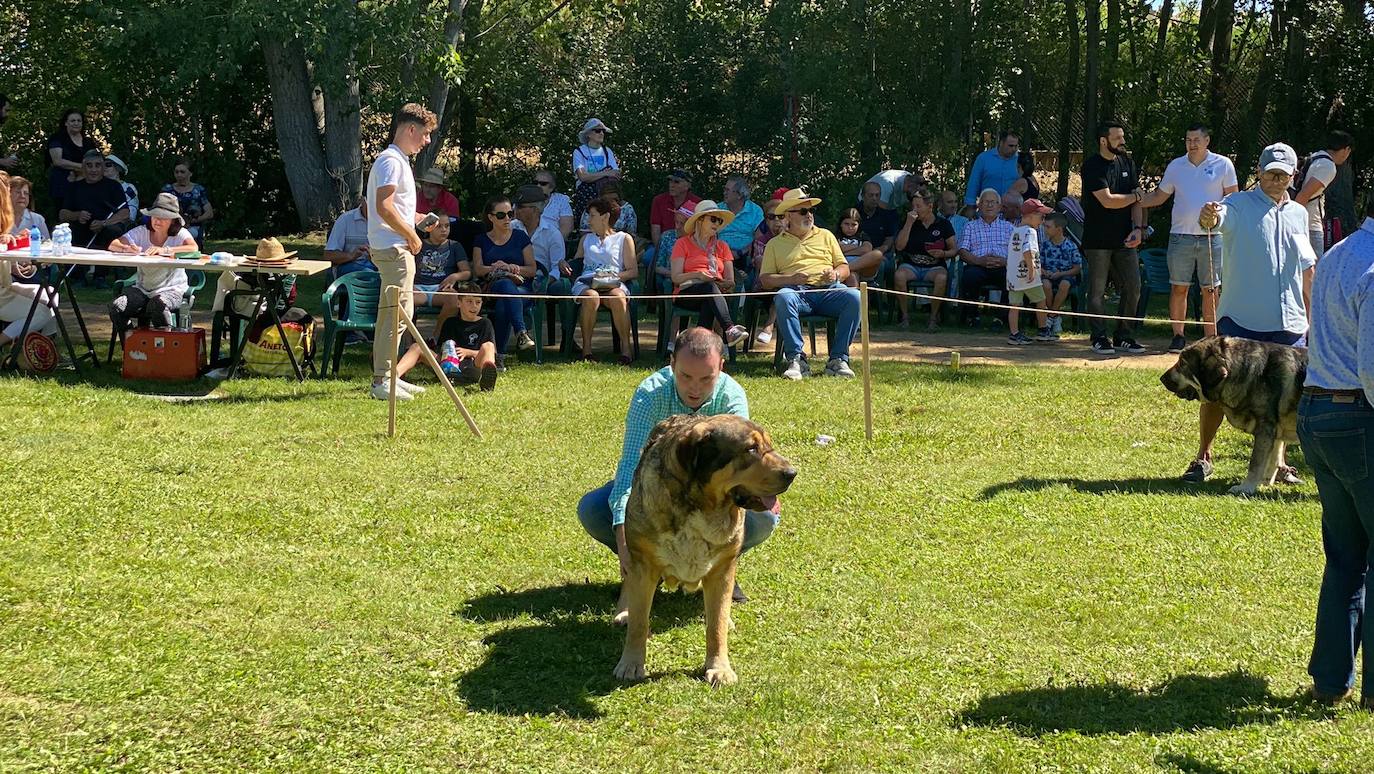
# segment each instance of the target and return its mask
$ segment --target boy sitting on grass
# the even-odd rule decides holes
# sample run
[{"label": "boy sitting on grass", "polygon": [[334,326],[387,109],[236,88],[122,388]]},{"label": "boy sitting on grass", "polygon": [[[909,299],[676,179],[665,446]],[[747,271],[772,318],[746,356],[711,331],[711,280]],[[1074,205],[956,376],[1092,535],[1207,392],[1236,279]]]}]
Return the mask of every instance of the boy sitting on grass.
[{"label": "boy sitting on grass", "polygon": [[1035,341],[1050,341],[1054,340],[1046,318],[1046,294],[1040,277],[1039,252],[1037,232],[1044,215],[1053,211],[1038,200],[1031,198],[1024,201],[1021,207],[1022,221],[1012,232],[1007,255],[1007,284],[1009,292],[1009,303],[1012,308],[1008,310],[1009,345],[1030,345],[1031,339],[1019,331],[1020,307],[1024,300],[1030,300],[1037,308],[1036,315],[1039,326]]},{"label": "boy sitting on grass", "polygon": [[1062,308],[1069,295],[1082,281],[1083,257],[1076,244],[1067,237],[1068,218],[1062,213],[1055,212],[1046,217],[1043,227],[1047,242],[1041,246],[1040,259],[1044,290],[1048,299],[1049,321],[1053,338],[1057,340],[1062,330],[1062,318],[1056,313]]},{"label": "boy sitting on grass", "polygon": [[493,390],[498,374],[494,336],[494,327],[489,319],[481,316],[482,298],[474,294],[480,292],[479,287],[469,281],[456,284],[453,291],[463,294],[458,300],[458,315],[445,321],[439,335],[441,342],[441,369],[459,384],[469,386],[476,384],[483,391]]}]

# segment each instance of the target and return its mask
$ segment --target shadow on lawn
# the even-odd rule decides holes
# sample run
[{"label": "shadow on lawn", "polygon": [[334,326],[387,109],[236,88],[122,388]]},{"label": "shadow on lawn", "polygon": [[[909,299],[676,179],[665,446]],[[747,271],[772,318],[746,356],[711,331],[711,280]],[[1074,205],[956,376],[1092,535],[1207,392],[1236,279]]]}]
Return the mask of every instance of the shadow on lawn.
[{"label": "shadow on lawn", "polygon": [[[611,616],[619,589],[616,583],[572,583],[514,592],[501,591],[468,600],[455,614],[477,623],[495,623],[529,616],[537,622],[510,626],[491,633],[482,641],[489,648],[485,661],[456,680],[458,692],[471,710],[509,715],[559,715],[582,719],[598,719],[602,714],[590,699],[605,695],[624,685],[612,676],[623,645],[624,630],[612,625]],[[661,592],[656,596],[652,622],[654,632],[702,621],[701,596]]]},{"label": "shadow on lawn", "polygon": [[1266,679],[1239,671],[1216,676],[1180,675],[1157,687],[1141,691],[1116,683],[1026,689],[985,697],[958,717],[962,723],[988,727],[1007,727],[1027,737],[1070,731],[1088,735],[1144,733],[1157,734],[1198,729],[1227,729],[1246,725],[1271,723],[1294,713],[1316,719],[1327,717],[1329,711],[1306,700],[1304,692],[1284,698],[1271,695]]},{"label": "shadow on lawn", "polygon": [[[1165,477],[1094,480],[1066,477],[1062,478],[1023,478],[986,487],[978,496],[977,500],[990,500],[1005,492],[1012,491],[1032,492],[1060,486],[1064,486],[1079,492],[1101,496],[1125,494],[1171,494],[1197,496],[1236,497],[1228,493],[1229,486],[1240,481],[1197,485],[1184,482],[1177,477]],[[1269,487],[1250,497],[1256,499],[1289,502],[1312,500],[1316,497],[1313,493],[1275,487]]]}]

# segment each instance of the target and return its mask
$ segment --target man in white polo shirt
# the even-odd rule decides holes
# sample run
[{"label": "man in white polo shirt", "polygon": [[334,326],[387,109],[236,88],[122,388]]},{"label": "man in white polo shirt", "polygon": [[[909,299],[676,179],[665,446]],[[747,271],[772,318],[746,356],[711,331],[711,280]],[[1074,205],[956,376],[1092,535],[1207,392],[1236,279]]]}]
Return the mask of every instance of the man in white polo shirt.
[{"label": "man in white polo shirt", "polygon": [[[413,310],[414,256],[421,248],[421,240],[414,227],[420,218],[416,212],[416,188],[409,158],[429,144],[431,132],[438,126],[436,116],[422,105],[407,103],[393,116],[391,143],[374,161],[368,180],[366,196],[369,256],[379,273],[382,287],[400,286],[400,305],[409,314]],[[379,306],[374,334],[372,398],[388,399],[387,381],[391,376],[400,330],[389,323],[391,316],[384,300]],[[424,389],[397,378],[397,399],[407,400]]]},{"label": "man in white polo shirt", "polygon": [[1233,164],[1227,157],[1209,151],[1210,133],[1204,124],[1198,123],[1189,127],[1185,135],[1186,154],[1175,159],[1169,164],[1157,189],[1141,199],[1142,208],[1161,207],[1172,195],[1173,203],[1168,255],[1171,290],[1169,304],[1170,317],[1174,322],[1170,352],[1179,353],[1187,344],[1182,320],[1186,317],[1188,294],[1195,276],[1202,290],[1202,311],[1205,335],[1215,335],[1216,310],[1223,260],[1220,232],[1209,233],[1197,223],[1203,205],[1210,201],[1219,201],[1238,190],[1238,178]]},{"label": "man in white polo shirt", "polygon": [[1325,204],[1325,191],[1336,178],[1337,168],[1348,160],[1352,152],[1353,137],[1343,130],[1333,130],[1328,137],[1325,148],[1312,153],[1303,167],[1297,184],[1301,188],[1293,193],[1294,200],[1306,208],[1309,216],[1308,229],[1310,242],[1319,260],[1324,255],[1326,243]]}]

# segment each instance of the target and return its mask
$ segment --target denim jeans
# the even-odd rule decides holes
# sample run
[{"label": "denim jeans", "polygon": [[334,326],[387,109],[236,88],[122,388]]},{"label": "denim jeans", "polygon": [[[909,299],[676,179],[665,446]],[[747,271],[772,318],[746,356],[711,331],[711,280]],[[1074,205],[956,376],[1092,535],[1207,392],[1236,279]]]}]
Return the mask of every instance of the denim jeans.
[{"label": "denim jeans", "polygon": [[841,283],[835,283],[823,292],[802,293],[791,287],[779,288],[774,301],[785,357],[790,360],[803,354],[804,346],[800,319],[802,315],[816,314],[837,319],[835,335],[828,343],[829,359],[849,360],[848,350],[859,328],[860,295],[857,289],[848,287]]},{"label": "denim jeans", "polygon": [[[614,482],[609,482],[603,486],[583,496],[578,505],[578,516],[584,530],[592,537],[610,549],[613,553],[617,553],[616,543],[609,500]],[[744,535],[741,554],[767,539],[778,524],[779,516],[771,512],[745,511]]]},{"label": "denim jeans", "polygon": [[1355,679],[1354,657],[1363,645],[1362,668],[1365,678],[1362,694],[1367,698],[1374,697],[1374,683],[1370,676],[1374,665],[1374,627],[1362,626],[1365,597],[1371,593],[1371,577],[1367,571],[1373,557],[1370,537],[1374,532],[1374,478],[1370,466],[1374,459],[1374,410],[1363,398],[1350,402],[1336,402],[1333,396],[1303,395],[1299,405],[1298,434],[1306,459],[1313,470],[1322,506],[1322,542],[1326,561],[1317,606],[1314,644],[1308,670],[1318,691],[1328,694],[1340,694],[1352,687]]},{"label": "denim jeans", "polygon": [[[519,298],[494,298],[492,302],[492,321],[495,333],[495,345],[498,353],[505,354],[512,332],[518,333],[526,330],[524,311],[525,301]],[[517,285],[512,281],[504,278],[491,283],[485,292],[496,294],[517,294],[530,292],[522,285]]]}]

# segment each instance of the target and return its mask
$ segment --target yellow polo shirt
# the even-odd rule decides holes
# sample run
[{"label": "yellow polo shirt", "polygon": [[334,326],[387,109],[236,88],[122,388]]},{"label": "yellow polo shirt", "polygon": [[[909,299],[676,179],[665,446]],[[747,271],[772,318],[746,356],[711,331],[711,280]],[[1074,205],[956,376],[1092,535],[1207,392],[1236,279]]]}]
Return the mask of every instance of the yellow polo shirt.
[{"label": "yellow polo shirt", "polygon": [[821,276],[826,270],[836,268],[846,263],[843,253],[834,234],[828,230],[814,227],[804,238],[795,237],[790,231],[786,231],[768,241],[760,269],[761,274],[789,274],[804,273],[808,278],[808,284],[821,285]]}]

